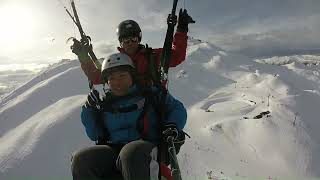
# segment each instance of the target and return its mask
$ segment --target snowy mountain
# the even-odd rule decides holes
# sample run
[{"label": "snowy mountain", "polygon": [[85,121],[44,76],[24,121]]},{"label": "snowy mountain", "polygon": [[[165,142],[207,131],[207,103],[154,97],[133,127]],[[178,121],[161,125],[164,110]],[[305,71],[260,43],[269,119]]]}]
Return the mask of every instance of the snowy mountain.
[{"label": "snowy mountain", "polygon": [[20,86],[27,81],[28,81],[40,71],[48,65],[44,64],[31,63],[21,64],[6,64],[1,58],[0,69],[0,100],[7,93],[13,91],[16,87]]},{"label": "snowy mountain", "polygon": [[[320,126],[317,111],[320,106],[320,88],[319,61],[316,56],[305,56],[277,57],[266,59],[252,59],[236,54],[229,53],[207,42],[195,39],[190,39],[189,43],[186,61],[170,71],[170,80],[169,84],[170,92],[184,103],[188,110],[188,120],[186,131],[191,137],[183,147],[179,155],[180,166],[184,179],[234,179],[243,178],[254,179],[258,178],[263,179],[301,178],[320,177],[318,169],[320,162],[320,134],[317,130]],[[77,60],[61,62],[52,66],[1,100],[0,107],[0,179],[24,179],[28,178],[43,179],[71,179],[70,166],[71,153],[82,147],[93,145],[86,136],[80,121],[80,107],[85,101],[88,90],[87,81],[81,70]]]}]

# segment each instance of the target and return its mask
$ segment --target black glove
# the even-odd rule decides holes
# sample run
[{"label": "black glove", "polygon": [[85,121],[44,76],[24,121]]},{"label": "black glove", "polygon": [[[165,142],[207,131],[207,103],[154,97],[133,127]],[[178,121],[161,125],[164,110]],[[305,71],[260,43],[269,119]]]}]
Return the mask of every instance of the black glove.
[{"label": "black glove", "polygon": [[172,24],[174,27],[177,23],[177,16],[175,15],[169,14],[167,20],[167,24],[170,25]]},{"label": "black glove", "polygon": [[70,47],[73,53],[77,55],[80,62],[87,62],[91,59],[90,58],[88,54],[91,49],[92,51],[92,46],[88,40],[85,40],[81,39],[81,41],[79,41],[75,38],[73,38],[73,45],[71,46]]},{"label": "black glove", "polygon": [[180,9],[179,14],[178,22],[177,31],[180,32],[188,32],[188,24],[192,23],[196,23],[195,22],[192,18],[192,17],[188,15],[187,11],[185,8],[184,10]]},{"label": "black glove", "polygon": [[178,154],[182,145],[184,144],[185,140],[185,134],[184,132],[180,130],[180,133],[175,124],[171,123],[170,124],[166,124],[162,126],[162,140],[164,144],[161,147],[161,161],[165,163],[167,165],[169,165],[170,161],[170,157],[168,153],[168,137],[172,136],[173,138],[175,150],[177,154]]},{"label": "black glove", "polygon": [[92,89],[88,95],[87,98],[87,102],[86,100],[85,106],[86,108],[91,107],[100,109],[101,100],[99,96],[99,92],[95,89]]},{"label": "black glove", "polygon": [[179,132],[175,124],[171,123],[169,124],[165,124],[162,128],[162,137],[165,142],[168,142],[168,137],[172,136],[174,141],[177,140],[179,133]]}]

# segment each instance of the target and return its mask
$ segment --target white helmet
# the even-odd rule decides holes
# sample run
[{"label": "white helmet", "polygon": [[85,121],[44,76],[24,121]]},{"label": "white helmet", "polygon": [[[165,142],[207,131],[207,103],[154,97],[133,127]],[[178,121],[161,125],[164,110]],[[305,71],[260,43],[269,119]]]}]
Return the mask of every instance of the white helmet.
[{"label": "white helmet", "polygon": [[108,75],[110,71],[108,70],[115,69],[115,67],[124,67],[128,68],[129,67],[131,69],[135,69],[135,67],[130,57],[127,55],[123,53],[116,53],[111,55],[103,61],[102,65],[101,72],[104,78],[105,76],[106,78],[107,73]]}]

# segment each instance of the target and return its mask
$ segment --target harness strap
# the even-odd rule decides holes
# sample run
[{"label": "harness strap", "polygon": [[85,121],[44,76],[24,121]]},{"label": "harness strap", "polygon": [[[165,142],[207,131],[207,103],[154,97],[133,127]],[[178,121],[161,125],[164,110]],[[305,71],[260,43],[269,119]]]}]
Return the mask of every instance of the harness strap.
[{"label": "harness strap", "polygon": [[141,135],[142,139],[146,139],[146,138],[148,134],[148,129],[149,125],[148,120],[148,111],[149,107],[150,107],[148,98],[146,97],[145,96],[145,101],[142,112],[140,114],[138,117],[137,122],[136,120],[137,125],[136,126],[138,131]]},{"label": "harness strap", "polygon": [[145,51],[145,57],[147,60],[147,69],[146,74],[148,78],[149,76],[149,80],[151,80],[151,84],[156,84],[160,82],[159,72],[158,71],[158,67],[156,63],[156,55],[151,47],[148,47],[148,44],[146,44]]},{"label": "harness strap", "polygon": [[148,133],[149,129],[149,124],[147,114],[147,112],[145,112],[143,118],[143,126],[142,137],[146,137]]},{"label": "harness strap", "polygon": [[[158,118],[158,114],[156,106],[157,102],[156,104],[154,97],[155,98],[154,94],[150,91],[145,89],[141,89],[141,90],[143,93],[146,101],[144,105],[143,110],[139,118],[137,123],[139,123],[137,126],[139,132],[140,132],[142,139],[144,139],[148,136],[150,124],[148,114],[150,107],[152,107],[156,114],[157,119]],[[157,120],[158,122],[158,119]]]},{"label": "harness strap", "polygon": [[109,142],[110,136],[107,126],[104,122],[103,112],[100,110],[98,111],[96,111],[96,116],[97,114],[96,121],[96,122],[100,131],[101,131],[98,137],[98,140],[96,141],[96,145],[101,145],[108,144]]}]

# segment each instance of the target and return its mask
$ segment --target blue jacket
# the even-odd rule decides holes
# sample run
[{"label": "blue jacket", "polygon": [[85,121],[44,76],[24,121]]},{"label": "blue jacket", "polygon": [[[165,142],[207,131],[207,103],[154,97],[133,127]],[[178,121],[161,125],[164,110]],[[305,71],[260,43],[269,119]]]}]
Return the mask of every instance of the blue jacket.
[{"label": "blue jacket", "polygon": [[[143,138],[152,142],[158,144],[160,139],[159,134],[159,128],[158,115],[155,111],[155,107],[150,103],[146,103],[146,97],[137,94],[138,89],[135,85],[129,91],[129,95],[116,101],[111,104],[104,101],[102,104],[103,109],[108,109],[108,107],[121,108],[131,107],[135,105],[140,106],[132,111],[124,112],[111,112],[108,110],[103,110],[103,114],[102,116],[105,127],[109,134],[109,140],[115,144],[125,144],[132,141]],[[182,130],[186,123],[187,115],[186,110],[182,103],[170,95],[168,93],[166,100],[166,116],[162,123],[162,124],[173,123],[177,126],[178,130]],[[87,135],[92,141],[97,141],[102,129],[98,127],[96,121],[98,111],[92,107],[86,107],[82,107],[81,119],[86,131]],[[152,93],[157,97],[161,97],[161,91],[153,86],[152,88]],[[147,123],[143,122],[144,116],[147,116]],[[142,136],[143,129],[146,133]]]}]

